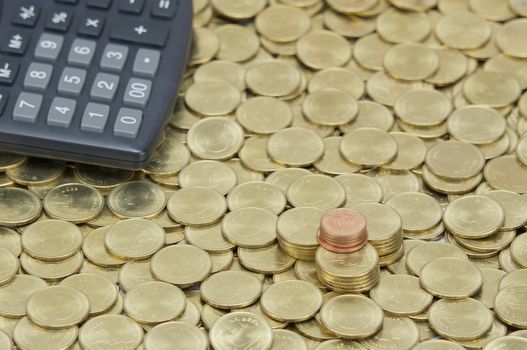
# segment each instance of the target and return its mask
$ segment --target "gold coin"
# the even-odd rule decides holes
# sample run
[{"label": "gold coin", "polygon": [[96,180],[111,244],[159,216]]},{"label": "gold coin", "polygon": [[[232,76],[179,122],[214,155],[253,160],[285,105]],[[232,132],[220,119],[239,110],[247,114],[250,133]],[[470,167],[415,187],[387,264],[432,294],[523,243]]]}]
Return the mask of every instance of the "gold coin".
[{"label": "gold coin", "polygon": [[517,81],[522,89],[525,89],[527,85],[527,67],[524,59],[511,57],[503,54],[499,54],[486,61],[484,67],[485,70],[495,72],[507,74],[517,80]]},{"label": "gold coin", "polygon": [[[254,172],[270,172],[284,168],[284,166],[273,161],[267,153],[268,136],[255,135],[247,139],[239,153],[240,160],[242,165]],[[263,181],[263,179],[252,178],[248,181]]]},{"label": "gold coin", "polygon": [[524,1],[526,0],[509,0],[508,2],[510,7],[513,11],[514,12],[521,16],[526,17],[527,17],[527,3]]},{"label": "gold coin", "polygon": [[[236,173],[237,180],[237,184],[241,184],[246,182],[255,181],[264,181],[264,175],[260,173],[252,171],[243,165],[240,159],[234,158],[224,162],[227,165]],[[263,151],[265,154],[266,141],[263,144]]]},{"label": "gold coin", "polygon": [[304,176],[296,180],[288,187],[287,194],[288,201],[295,207],[313,207],[325,210],[336,208],[341,206],[344,202],[346,198],[346,194],[342,185],[334,179],[325,175],[314,174]]},{"label": "gold coin", "polygon": [[13,344],[11,335],[10,335],[5,332],[1,330],[0,331],[0,349],[5,350],[9,350],[13,349]]},{"label": "gold coin", "polygon": [[[271,328],[261,316],[245,312],[235,312],[223,316],[216,321],[210,330],[209,335],[212,347],[217,350],[240,350],[245,349],[249,346],[256,350],[267,350],[271,349],[273,341],[273,334]],[[236,334],[235,338],[231,334]]]},{"label": "gold coin", "polygon": [[213,225],[198,227],[189,226],[185,227],[185,239],[188,243],[211,253],[223,253],[231,251],[236,246],[225,239],[222,233],[221,222]]},{"label": "gold coin", "polygon": [[370,10],[375,7],[378,1],[374,0],[352,1],[354,0],[328,0],[328,5],[336,11],[349,15],[353,13],[359,13],[364,12]]},{"label": "gold coin", "polygon": [[406,256],[411,249],[420,244],[424,243],[423,241],[411,239],[406,239],[403,241],[404,249],[404,255],[401,259],[394,263],[387,266],[387,270],[389,270],[392,274],[403,275],[412,275],[406,266]]},{"label": "gold coin", "polygon": [[486,344],[483,349],[486,350],[511,349],[509,350],[521,350],[527,346],[527,340],[516,336],[504,336],[493,340]]},{"label": "gold coin", "polygon": [[370,128],[361,128],[352,131],[343,136],[340,148],[341,154],[349,161],[367,167],[376,167],[387,163],[393,160],[397,153],[397,143],[393,137],[386,132],[378,129]]},{"label": "gold coin", "polygon": [[21,241],[23,249],[28,255],[41,260],[53,261],[65,259],[72,256],[80,250],[83,238],[82,234],[78,227],[68,222],[57,220],[43,220],[35,223],[27,227],[21,235]]},{"label": "gold coin", "polygon": [[519,162],[515,156],[502,156],[489,161],[484,171],[484,175],[486,180],[492,188],[500,190],[507,190],[521,194],[527,193],[527,178],[525,177],[527,174],[527,167],[525,167]]},{"label": "gold coin", "polygon": [[430,171],[436,175],[447,180],[465,180],[478,175],[485,165],[485,160],[479,149],[473,145],[463,142],[451,140],[437,143],[428,150],[425,160],[425,164]]},{"label": "gold coin", "polygon": [[511,336],[514,336],[527,339],[527,330],[521,330],[517,331],[514,332],[508,334]]},{"label": "gold coin", "polygon": [[407,232],[419,232],[427,230],[437,225],[441,222],[443,214],[443,210],[437,201],[432,197],[423,193],[410,192],[393,195],[385,204],[395,209],[402,216],[402,228]]},{"label": "gold coin", "polygon": [[499,288],[500,290],[505,288],[511,285],[522,284],[527,284],[527,269],[521,269],[519,270],[512,271],[504,275],[501,276],[503,277],[499,282]]},{"label": "gold coin", "polygon": [[503,271],[498,269],[490,268],[480,268],[483,278],[483,282],[482,287],[480,291],[474,298],[478,300],[491,309],[494,307],[494,300],[499,290],[500,283],[507,274]]},{"label": "gold coin", "polygon": [[344,188],[347,194],[345,207],[350,207],[356,204],[367,202],[379,203],[383,197],[383,192],[381,187],[375,178],[360,174],[344,174],[336,177],[335,178]]},{"label": "gold coin", "polygon": [[136,261],[132,260],[123,265],[119,272],[118,280],[119,284],[123,289],[125,291],[127,291],[139,284],[146,282],[154,281],[155,279],[152,275],[150,268],[151,263],[150,260],[138,260]]},{"label": "gold coin", "polygon": [[320,90],[328,89],[332,88],[341,90],[351,95],[357,99],[361,98],[365,92],[365,85],[361,78],[352,70],[343,68],[330,68],[317,72],[309,81],[308,90],[311,94]]},{"label": "gold coin", "polygon": [[457,139],[466,142],[474,144],[488,144],[496,141],[504,135],[506,131],[506,121],[496,110],[482,106],[466,106],[455,111],[448,117],[448,123],[449,133]]},{"label": "gold coin", "polygon": [[165,244],[165,232],[160,226],[150,220],[142,219],[128,219],[115,224],[109,227],[104,237],[104,245],[109,253],[126,260],[139,259],[144,259],[149,257],[156,253]]},{"label": "gold coin", "polygon": [[[510,104],[519,98],[521,93],[521,89],[519,83],[515,80],[513,76],[508,74],[495,72],[479,71],[468,78],[463,86],[463,94],[472,104],[480,104],[495,108],[504,107]],[[496,93],[491,93],[489,89],[495,92]]]},{"label": "gold coin", "polygon": [[173,141],[167,140],[154,154],[145,168],[144,171],[150,175],[165,176],[176,174],[190,162],[190,153],[187,147],[183,144],[177,141]]},{"label": "gold coin", "polygon": [[507,2],[496,1],[480,0],[468,0],[469,5],[472,10],[476,13],[483,18],[494,21],[505,21],[514,18],[515,14],[511,10]]},{"label": "gold coin", "polygon": [[232,157],[243,147],[244,138],[243,130],[240,125],[230,119],[223,117],[210,117],[201,120],[192,126],[188,132],[187,137],[187,145],[194,156],[202,159],[219,160],[224,160]]},{"label": "gold coin", "polygon": [[359,171],[361,167],[355,164],[349,162],[341,155],[340,150],[340,146],[342,137],[338,136],[332,136],[334,137],[323,138],[324,146],[324,154],[322,158],[314,164],[315,168],[321,172],[327,174],[332,174],[336,175],[345,174],[351,173]]},{"label": "gold coin", "polygon": [[20,265],[25,272],[29,274],[43,279],[47,281],[58,281],[71,275],[78,272],[80,270],[84,260],[82,252],[78,252],[69,258],[57,261],[45,261],[33,258],[25,253],[20,256]]},{"label": "gold coin", "polygon": [[109,228],[107,227],[100,227],[102,228],[96,229],[86,236],[83,242],[82,249],[84,255],[88,260],[94,264],[104,267],[122,266],[126,261],[111,254],[107,251],[104,242],[104,240]]},{"label": "gold coin", "polygon": [[397,99],[394,106],[394,110],[397,116],[407,123],[416,126],[426,127],[439,125],[444,122],[451,112],[452,110],[452,104],[445,95],[435,90],[423,89],[419,89],[406,92]]},{"label": "gold coin", "polygon": [[212,268],[211,273],[216,273],[218,272],[227,270],[230,266],[232,264],[234,255],[232,251],[227,251],[229,252],[221,253],[212,253],[210,254],[212,262]]},{"label": "gold coin", "polygon": [[338,337],[332,333],[323,326],[315,317],[310,320],[298,323],[295,323],[295,328],[297,331],[308,339],[319,341],[330,340],[335,339]]},{"label": "gold coin", "polygon": [[423,164],[427,150],[425,143],[418,137],[407,133],[399,132],[391,132],[390,134],[396,141],[398,150],[397,154],[393,161],[382,166],[382,168],[391,171],[400,171],[411,170],[417,168]]},{"label": "gold coin", "polygon": [[294,332],[289,330],[277,329],[279,330],[273,330],[273,345],[272,349],[288,349],[309,350],[306,343],[301,336]]},{"label": "gold coin", "polygon": [[286,211],[280,215],[276,224],[278,238],[296,246],[316,248],[318,245],[316,235],[324,211],[318,208],[302,207],[300,208],[293,208]]},{"label": "gold coin", "polygon": [[324,144],[321,138],[312,131],[307,129],[297,127],[293,127],[278,131],[270,137],[267,146],[267,151],[271,159],[280,164],[297,167],[307,166],[317,161],[323,156],[324,150]]},{"label": "gold coin", "polygon": [[242,265],[239,258],[238,257],[234,257],[232,263],[228,269],[227,271],[242,271],[247,272],[253,275],[259,279],[263,284],[265,277],[265,275],[263,274],[254,272],[247,269]]},{"label": "gold coin", "polygon": [[362,339],[370,337],[380,331],[383,325],[383,311],[375,302],[363,296],[357,295],[340,295],[324,303],[320,312],[320,319],[323,325],[332,332],[343,338],[350,339]]},{"label": "gold coin", "polygon": [[139,284],[131,288],[126,294],[124,301],[124,311],[129,317],[143,324],[156,324],[169,321],[177,318],[185,311],[187,301],[184,293],[177,287],[169,283],[154,281]]},{"label": "gold coin", "polygon": [[510,253],[510,249],[505,249],[500,252],[499,257],[499,267],[509,273],[516,270],[523,268],[513,261]]},{"label": "gold coin", "polygon": [[292,108],[294,113],[292,126],[307,129],[315,132],[318,136],[322,137],[326,137],[330,136],[334,134],[335,128],[330,126],[317,125],[311,122],[304,117],[301,106],[297,106]]},{"label": "gold coin", "polygon": [[[428,36],[431,30],[430,20],[425,13],[400,11],[393,8],[391,8],[378,16],[376,21],[378,34],[386,41],[394,43],[410,43],[422,41],[424,39]],[[412,23],[412,26],[408,26],[407,23]]]},{"label": "gold coin", "polygon": [[399,8],[404,10],[415,11],[425,11],[430,9],[436,6],[437,4],[437,0],[427,0],[423,1],[419,0],[390,0],[390,3]]},{"label": "gold coin", "polygon": [[150,330],[145,337],[143,345],[145,350],[168,350],[176,348],[183,350],[207,350],[209,347],[209,341],[206,332],[195,326],[186,324],[180,321],[176,322],[170,322],[158,325]]},{"label": "gold coin", "polygon": [[277,216],[271,212],[261,208],[247,207],[234,210],[226,215],[222,221],[221,230],[226,239],[237,246],[248,248],[260,248],[272,244],[276,239],[276,228]]},{"label": "gold coin", "polygon": [[309,33],[302,37],[297,43],[297,56],[300,61],[307,66],[313,69],[320,70],[328,68],[344,66],[350,59],[352,54],[351,49],[351,45],[341,36],[329,31],[323,30],[317,30]]},{"label": "gold coin", "polygon": [[377,268],[378,262],[378,254],[375,248],[371,244],[366,244],[366,246],[356,252],[343,254],[331,252],[321,247],[317,249],[316,258],[317,266],[325,273],[331,276],[335,276],[340,279],[359,279],[365,277]]},{"label": "gold coin", "polygon": [[[448,47],[459,49],[473,49],[482,46],[490,38],[491,32],[491,27],[486,21],[479,16],[473,13],[460,11],[447,14],[440,19],[436,27],[436,34],[439,40]],[[470,31],[466,29],[470,27]]]},{"label": "gold coin", "polygon": [[151,264],[151,269],[152,273],[155,278],[165,282],[171,283],[180,287],[185,288],[202,281],[206,279],[211,272],[212,266],[212,262],[208,253],[196,247],[189,245],[176,245],[163,248],[152,257]]},{"label": "gold coin", "polygon": [[255,207],[265,209],[277,215],[285,208],[287,200],[283,192],[277,187],[268,183],[259,181],[254,181],[238,185],[227,195],[227,202],[229,210],[233,211],[237,209],[249,207]]},{"label": "gold coin", "polygon": [[16,168],[24,164],[28,159],[26,156],[19,155],[10,153],[6,153],[0,152],[0,169],[1,171],[5,171],[11,168]]},{"label": "gold coin", "polygon": [[167,209],[170,217],[175,221],[182,224],[194,226],[202,226],[211,224],[217,222],[224,214],[227,208],[225,198],[215,190],[203,187],[189,187],[178,190],[174,193],[169,200],[167,205]]},{"label": "gold coin", "polygon": [[496,200],[501,205],[505,212],[505,223],[501,230],[513,230],[525,225],[527,221],[527,202],[525,198],[513,192],[501,190],[495,190],[482,194],[485,196]]},{"label": "gold coin", "polygon": [[484,335],[491,329],[493,321],[493,314],[480,302],[470,298],[459,300],[452,300],[442,299],[434,303],[430,308],[428,314],[429,323],[432,329],[441,336],[454,340],[474,340]]},{"label": "gold coin", "polygon": [[14,181],[9,178],[5,173],[0,173],[0,188],[4,187],[8,187],[14,185]]},{"label": "gold coin", "polygon": [[0,246],[0,285],[3,285],[11,281],[16,275],[19,269],[19,262],[16,256],[14,255],[8,250]]},{"label": "gold coin", "polygon": [[471,178],[464,180],[456,180],[458,181],[447,180],[438,176],[433,173],[425,166],[423,168],[423,172],[422,176],[428,186],[435,191],[440,193],[449,194],[447,195],[456,194],[463,194],[468,193],[474,190],[481,182],[483,178],[483,174],[479,174]]},{"label": "gold coin", "polygon": [[143,331],[137,323],[128,317],[120,315],[103,315],[91,319],[84,324],[80,329],[79,334],[79,342],[83,349],[88,350],[97,350],[103,348],[109,350],[134,350],[140,345],[143,339]]},{"label": "gold coin", "polygon": [[398,173],[389,173],[383,172],[376,176],[376,179],[383,191],[385,201],[395,195],[400,193],[411,192],[418,192],[422,190],[422,184],[418,176],[414,173],[410,171],[405,171]]},{"label": "gold coin", "polygon": [[288,127],[292,123],[293,117],[293,112],[291,108],[287,103],[276,98],[263,96],[258,96],[253,98],[249,99],[242,103],[236,111],[236,119],[244,128],[250,132],[258,134],[271,134]]},{"label": "gold coin", "polygon": [[472,239],[479,238],[484,238],[493,234],[502,228],[505,217],[504,210],[498,202],[488,197],[473,195],[459,198],[449,204],[445,211],[444,220],[445,226],[454,234],[460,237]]},{"label": "gold coin", "polygon": [[373,33],[358,39],[355,44],[353,52],[353,56],[361,66],[367,69],[379,71],[383,70],[383,62],[385,54],[393,45],[385,41],[377,34]]},{"label": "gold coin", "polygon": [[439,66],[435,74],[428,78],[426,82],[439,86],[446,86],[454,83],[463,77],[467,73],[468,67],[467,57],[457,50],[443,47],[436,47],[434,50],[439,59]]},{"label": "gold coin", "polygon": [[216,57],[219,59],[234,62],[241,62],[246,61],[257,55],[260,46],[259,39],[254,30],[239,25],[231,24],[226,24],[215,28],[215,32],[220,40],[220,49]]},{"label": "gold coin", "polygon": [[402,317],[395,317],[385,316],[383,323],[383,328],[374,336],[368,339],[361,340],[360,343],[364,345],[369,349],[374,350],[383,350],[391,348],[402,349],[407,349],[405,350],[413,349],[415,345],[419,342],[419,330],[415,322],[408,318]]},{"label": "gold coin", "polygon": [[39,198],[30,192],[20,188],[0,188],[0,225],[7,226],[18,226],[25,225],[36,220],[39,217],[42,210],[42,205]]},{"label": "gold coin", "polygon": [[295,264],[295,259],[286,254],[277,244],[274,244],[263,248],[254,249],[238,248],[238,257],[242,265],[249,270],[259,273],[266,274],[273,274],[283,272],[291,268]]},{"label": "gold coin", "polygon": [[259,302],[255,303],[250,306],[238,309],[234,309],[230,311],[233,312],[247,312],[255,314],[264,318],[269,325],[273,328],[273,330],[285,328],[288,324],[284,322],[277,321],[267,316],[263,311]]},{"label": "gold coin", "polygon": [[122,220],[119,218],[110,211],[106,205],[104,205],[104,207],[101,213],[94,219],[86,223],[86,225],[95,228],[110,226]]},{"label": "gold coin", "polygon": [[35,292],[27,301],[26,308],[29,319],[35,324],[46,329],[64,329],[76,326],[88,317],[90,309],[90,304],[86,295],[80,291],[71,287],[61,286],[51,286]]},{"label": "gold coin", "polygon": [[369,34],[375,31],[375,23],[373,19],[350,15],[341,14],[333,11],[327,10],[323,15],[324,26],[332,31],[349,38],[359,38]]},{"label": "gold coin", "polygon": [[433,75],[437,70],[439,66],[439,58],[432,49],[424,46],[412,44],[400,44],[389,49],[384,56],[384,66],[387,72],[394,78],[409,81],[423,80]]},{"label": "gold coin", "polygon": [[379,284],[370,291],[370,297],[386,312],[392,315],[401,316],[415,315],[426,311],[433,301],[433,297],[420,287],[418,278],[412,276],[402,275],[390,275],[380,279]]},{"label": "gold coin", "polygon": [[108,197],[108,207],[114,214],[121,218],[149,218],[157,215],[165,208],[166,202],[166,198],[165,193],[161,187],[152,183],[143,181],[133,181],[121,184],[113,190]]},{"label": "gold coin", "polygon": [[59,286],[66,286],[75,288],[84,293],[88,298],[90,302],[90,316],[102,314],[110,309],[115,303],[119,294],[117,286],[108,278],[98,274],[92,273],[83,273],[71,276],[61,281]]},{"label": "gold coin", "polygon": [[381,252],[385,255],[393,252],[399,248],[402,243],[402,219],[396,210],[384,204],[374,203],[361,203],[352,207],[366,218],[368,237],[368,241]]},{"label": "gold coin", "polygon": [[290,184],[300,177],[312,174],[312,172],[306,169],[302,168],[286,168],[280,169],[270,174],[265,178],[265,182],[266,182],[281,189],[285,193]]},{"label": "gold coin", "polygon": [[221,15],[230,19],[239,20],[245,19],[249,19],[255,16],[263,10],[266,4],[266,0],[259,0],[255,1],[247,0],[234,3],[227,0],[214,0],[210,3],[216,11]]},{"label": "gold coin", "polygon": [[[186,91],[185,98],[185,102],[189,108],[197,113],[205,116],[224,115],[228,114],[234,111],[241,101],[241,95],[238,89],[228,83],[221,81],[206,81],[202,82],[196,82]],[[205,98],[208,103],[202,103]]]},{"label": "gold coin", "polygon": [[358,104],[354,97],[349,95],[347,92],[336,88],[324,88],[311,93],[305,98],[302,106],[303,108],[303,113],[308,120],[316,124],[331,126],[339,126],[350,122],[356,118],[358,113]]},{"label": "gold coin", "polygon": [[134,172],[128,170],[111,168],[82,164],[76,164],[75,169],[75,177],[81,182],[96,188],[100,190],[105,191],[112,189],[123,183],[131,180],[134,176]]},{"label": "gold coin", "polygon": [[40,278],[28,275],[16,275],[9,283],[0,286],[0,315],[5,317],[18,318],[24,317],[26,314],[26,307],[27,301],[33,293],[48,286],[46,282]]},{"label": "gold coin", "polygon": [[203,301],[216,308],[223,309],[236,309],[245,307],[252,304],[259,299],[262,292],[262,284],[258,278],[248,272],[238,271],[223,271],[215,274],[206,279],[201,285],[200,290],[200,294]]},{"label": "gold coin", "polygon": [[299,87],[302,81],[302,76],[300,71],[293,65],[284,60],[268,60],[256,64],[247,70],[246,79],[247,86],[251,91],[257,95],[272,97],[283,97],[294,93]]},{"label": "gold coin", "polygon": [[220,44],[219,40],[217,36],[214,32],[209,29],[205,28],[194,28],[193,31],[191,52],[189,61],[189,65],[193,66],[209,62],[218,53]]},{"label": "gold coin", "polygon": [[26,162],[15,168],[6,169],[6,175],[18,184],[23,185],[30,185],[45,184],[53,182],[60,178],[60,176],[65,172],[65,163],[61,161],[51,160],[36,158],[29,158]]},{"label": "gold coin", "polygon": [[512,259],[516,263],[524,268],[527,268],[527,249],[526,251],[527,243],[527,235],[521,234],[515,238],[510,247],[510,251]]},{"label": "gold coin", "polygon": [[466,254],[459,248],[451,244],[440,242],[426,242],[415,247],[408,252],[406,256],[406,265],[409,271],[414,275],[419,276],[422,269],[428,262],[444,257],[452,257],[456,258],[467,259]]},{"label": "gold coin", "polygon": [[49,191],[43,201],[44,208],[49,217],[62,220],[69,221],[75,223],[83,223],[91,220],[97,217],[102,211],[104,207],[104,197],[100,192],[91,186],[79,184],[65,184],[56,187]]},{"label": "gold coin", "polygon": [[483,253],[487,253],[500,251],[509,246],[516,236],[516,230],[506,231],[501,230],[496,233],[492,235],[485,238],[473,239],[467,239],[459,237],[454,236],[457,243],[466,248],[475,251]]},{"label": "gold coin", "polygon": [[311,21],[310,17],[300,9],[287,6],[272,6],[259,13],[255,21],[256,28],[261,35],[270,40],[278,43],[296,41],[306,33],[310,29]]},{"label": "gold coin", "polygon": [[289,280],[276,283],[267,288],[262,295],[260,302],[263,311],[270,317],[276,320],[284,322],[299,322],[307,320],[314,316],[318,311],[322,305],[323,301],[323,296],[321,291],[316,287],[308,282],[295,280]]},{"label": "gold coin", "polygon": [[527,290],[527,285],[523,284],[514,284],[501,289],[496,296],[494,303],[494,310],[498,318],[508,325],[516,328],[523,329],[527,328],[527,315],[524,297]]},{"label": "gold coin", "polygon": [[443,257],[429,262],[421,268],[419,281],[422,287],[431,294],[437,297],[448,299],[462,299],[472,296],[481,290],[483,282],[483,276],[479,268],[469,261],[465,259],[447,257]]},{"label": "gold coin", "polygon": [[508,55],[515,57],[522,58],[527,58],[527,48],[525,45],[525,43],[517,39],[523,36],[527,33],[527,21],[524,19],[516,19],[506,23],[498,30],[496,38],[496,42],[499,47],[502,51]]},{"label": "gold coin", "polygon": [[200,82],[212,80],[217,80],[226,82],[236,87],[241,91],[245,90],[245,69],[240,64],[227,61],[213,61],[206,64],[199,66],[194,73],[193,78],[195,82]]},{"label": "gold coin", "polygon": [[13,335],[13,340],[20,349],[34,350],[68,349],[73,345],[77,338],[78,332],[78,327],[73,327],[64,329],[56,330],[43,329],[34,324],[26,316],[19,321],[14,330]]},{"label": "gold coin", "polygon": [[350,340],[338,339],[334,339],[332,340],[327,340],[323,342],[314,349],[319,350],[336,350],[340,349],[357,350],[363,350],[367,348],[363,347],[360,343]]},{"label": "gold coin", "polygon": [[216,321],[223,316],[229,313],[225,311],[215,308],[206,303],[202,308],[201,313],[201,318],[203,325],[206,329],[210,330]]}]

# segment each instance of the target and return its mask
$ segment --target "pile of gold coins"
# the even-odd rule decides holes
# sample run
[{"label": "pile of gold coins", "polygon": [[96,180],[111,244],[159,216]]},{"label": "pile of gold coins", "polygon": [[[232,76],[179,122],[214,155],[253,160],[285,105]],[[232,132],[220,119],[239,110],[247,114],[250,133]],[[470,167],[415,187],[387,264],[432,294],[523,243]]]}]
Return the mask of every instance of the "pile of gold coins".
[{"label": "pile of gold coins", "polygon": [[[243,350],[331,350],[335,349],[370,350],[526,350],[527,342],[527,91],[527,0],[194,0],[194,42],[178,103],[152,161],[141,172],[0,154],[0,350]],[[357,237],[355,251],[335,252],[320,246],[316,236],[324,213],[337,208],[351,208],[366,217],[367,244]],[[330,234],[333,243],[352,243]]]}]

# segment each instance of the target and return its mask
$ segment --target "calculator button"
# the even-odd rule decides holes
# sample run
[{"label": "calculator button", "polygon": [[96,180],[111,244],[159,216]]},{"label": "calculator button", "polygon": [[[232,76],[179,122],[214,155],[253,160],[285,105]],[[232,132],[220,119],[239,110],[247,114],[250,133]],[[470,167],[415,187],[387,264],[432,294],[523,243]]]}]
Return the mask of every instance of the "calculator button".
[{"label": "calculator button", "polygon": [[56,0],[57,2],[70,4],[74,4],[78,3],[78,0]]},{"label": "calculator button", "polygon": [[65,95],[75,96],[79,96],[85,83],[87,74],[86,70],[68,67],[64,69],[58,85],[58,92]]},{"label": "calculator button", "polygon": [[46,22],[45,26],[47,29],[59,31],[67,31],[72,21],[73,14],[70,10],[63,9],[52,11]]},{"label": "calculator button", "polygon": [[16,31],[11,31],[8,36],[4,43],[3,47],[3,51],[18,55],[23,55],[27,48],[29,43],[30,37],[29,35],[22,32]]},{"label": "calculator button", "polygon": [[95,103],[88,103],[85,109],[81,123],[81,130],[86,131],[99,133],[103,132],[109,116],[110,108],[109,106]]},{"label": "calculator button", "polygon": [[43,91],[47,89],[52,75],[53,69],[52,65],[32,62],[30,65],[26,73],[24,81],[24,87],[28,89]]},{"label": "calculator button", "polygon": [[103,73],[98,73],[92,87],[90,95],[93,99],[110,102],[113,100],[118,87],[119,81],[119,76]]},{"label": "calculator button", "polygon": [[178,3],[178,0],[154,0],[154,3],[152,11],[152,15],[158,17],[167,18],[171,18],[175,15]]},{"label": "calculator button", "polygon": [[11,23],[15,24],[32,27],[36,25],[40,12],[40,8],[30,3],[25,2],[21,4],[17,9],[13,19]]},{"label": "calculator button", "polygon": [[43,60],[50,61],[55,61],[58,57],[62,48],[63,43],[64,39],[62,36],[48,33],[43,33],[40,37],[39,41],[35,49],[35,57]]},{"label": "calculator button", "polygon": [[112,0],[88,0],[87,3],[88,6],[93,7],[105,9],[109,8],[111,6]]},{"label": "calculator button", "polygon": [[96,42],[88,40],[80,39],[75,39],[71,47],[68,57],[68,63],[73,65],[88,66],[90,65],[94,56],[96,47]]},{"label": "calculator button", "polygon": [[0,57],[0,84],[11,85],[14,81],[18,72],[20,65],[17,61],[11,59]]},{"label": "calculator button", "polygon": [[137,20],[126,19],[114,26],[111,34],[111,38],[128,42],[164,47],[169,33],[169,27],[163,23],[148,22]]},{"label": "calculator button", "polygon": [[150,80],[146,80],[134,78],[131,78],[129,82],[126,89],[124,97],[124,104],[128,106],[144,108],[147,104],[151,93],[152,83]]},{"label": "calculator button", "polygon": [[129,49],[125,46],[112,44],[108,44],[105,49],[101,59],[101,68],[106,69],[113,71],[120,72],[123,68],[125,64],[128,54]]},{"label": "calculator button", "polygon": [[47,119],[47,124],[53,126],[68,128],[70,126],[76,107],[76,102],[75,100],[56,97],[53,101],[50,108]]},{"label": "calculator button", "polygon": [[0,91],[0,115],[2,115],[4,111],[9,97],[8,92],[4,91]]},{"label": "calculator button", "polygon": [[43,99],[42,95],[35,94],[31,93],[23,92],[19,94],[13,113],[13,119],[19,121],[30,122],[32,123],[36,121]]},{"label": "calculator button", "polygon": [[149,77],[152,78],[156,75],[158,68],[160,60],[160,52],[155,50],[143,49],[139,49],[136,56],[133,68],[133,73],[139,76]]},{"label": "calculator button", "polygon": [[120,0],[120,5],[119,10],[122,12],[132,13],[135,14],[140,14],[143,10],[145,4],[145,0]]},{"label": "calculator button", "polygon": [[119,136],[130,138],[134,138],[138,135],[142,120],[143,115],[141,110],[126,108],[121,108],[118,114],[114,127],[114,135]]},{"label": "calculator button", "polygon": [[96,37],[100,36],[104,27],[105,21],[103,17],[95,15],[88,15],[85,19],[81,21],[78,31],[79,34]]}]

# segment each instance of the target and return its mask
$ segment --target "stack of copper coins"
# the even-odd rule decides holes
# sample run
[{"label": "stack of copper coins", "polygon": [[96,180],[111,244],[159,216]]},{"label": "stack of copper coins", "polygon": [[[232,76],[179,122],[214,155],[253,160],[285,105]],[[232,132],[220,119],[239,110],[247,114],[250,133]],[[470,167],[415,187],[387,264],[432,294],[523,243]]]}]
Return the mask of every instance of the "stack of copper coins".
[{"label": "stack of copper coins", "polygon": [[367,244],[368,240],[368,232],[366,226],[366,218],[356,210],[345,208],[341,208],[331,210],[325,213],[321,219],[319,229],[317,233],[317,239],[320,245],[327,250],[338,253],[351,253],[359,250]]}]

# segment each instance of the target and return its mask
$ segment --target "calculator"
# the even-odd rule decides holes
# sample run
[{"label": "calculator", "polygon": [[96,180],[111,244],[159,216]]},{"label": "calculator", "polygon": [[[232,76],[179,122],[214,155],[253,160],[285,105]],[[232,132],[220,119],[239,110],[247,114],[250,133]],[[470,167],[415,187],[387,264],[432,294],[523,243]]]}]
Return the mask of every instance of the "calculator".
[{"label": "calculator", "polygon": [[1,19],[0,24],[0,151],[139,170],[145,165],[158,144],[176,102],[180,80],[184,72],[191,45],[192,25],[192,0],[0,0]]}]

